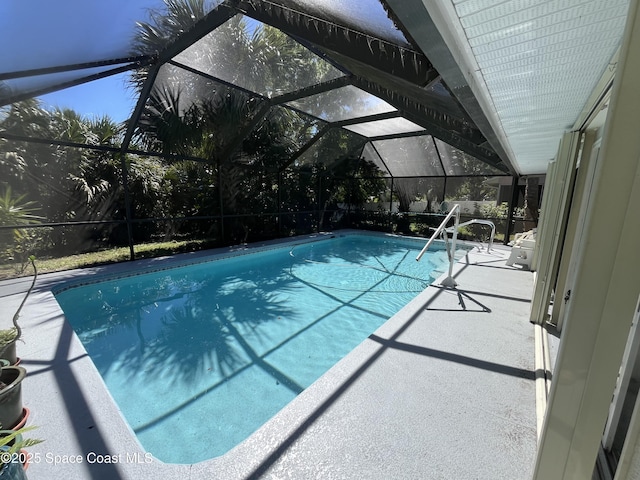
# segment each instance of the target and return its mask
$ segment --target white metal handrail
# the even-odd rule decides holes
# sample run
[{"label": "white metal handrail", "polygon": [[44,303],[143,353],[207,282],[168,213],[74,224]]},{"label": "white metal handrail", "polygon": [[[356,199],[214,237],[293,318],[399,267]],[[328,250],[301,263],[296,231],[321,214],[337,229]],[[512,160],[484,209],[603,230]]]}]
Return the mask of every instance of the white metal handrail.
[{"label": "white metal handrail", "polygon": [[[492,249],[496,229],[495,225],[492,221],[483,219],[471,219],[471,220],[459,224],[458,227],[461,227],[469,225],[476,224],[486,225],[491,227],[491,232],[490,237],[487,248],[487,252],[490,252]],[[453,230],[453,226],[446,229],[449,233]]]},{"label": "white metal handrail", "polygon": [[452,276],[453,266],[455,259],[455,254],[457,235],[460,217],[459,208],[459,204],[455,204],[449,213],[441,223],[440,225],[433,234],[427,243],[416,257],[416,261],[420,261],[423,255],[439,234],[445,230],[446,225],[453,216],[454,218],[454,222],[451,251],[449,254],[449,260],[450,260],[448,276],[441,284],[447,287],[455,287],[457,284]]}]

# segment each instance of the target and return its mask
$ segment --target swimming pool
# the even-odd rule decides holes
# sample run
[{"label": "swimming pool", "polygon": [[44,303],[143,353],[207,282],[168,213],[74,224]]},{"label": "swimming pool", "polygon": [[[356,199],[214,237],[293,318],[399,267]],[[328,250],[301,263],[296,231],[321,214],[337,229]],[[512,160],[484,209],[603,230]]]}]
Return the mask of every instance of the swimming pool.
[{"label": "swimming pool", "polygon": [[57,290],[56,298],[104,380],[110,392],[142,446],[160,460],[170,463],[193,463],[221,455],[243,441],[447,269],[446,251],[437,247],[418,263],[414,260],[424,241],[387,236],[357,234],[270,248],[261,252],[199,262],[192,265],[148,272],[76,286],[67,285]]}]

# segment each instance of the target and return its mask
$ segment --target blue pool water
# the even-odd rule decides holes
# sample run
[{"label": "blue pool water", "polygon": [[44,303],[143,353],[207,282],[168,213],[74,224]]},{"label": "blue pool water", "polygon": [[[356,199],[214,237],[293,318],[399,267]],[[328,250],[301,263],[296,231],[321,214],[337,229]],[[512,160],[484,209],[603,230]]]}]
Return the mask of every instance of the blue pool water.
[{"label": "blue pool water", "polygon": [[115,400],[143,447],[165,463],[193,463],[224,454],[250,435],[447,269],[446,251],[436,246],[419,263],[414,260],[423,244],[413,240],[379,236],[349,235],[281,248],[64,289],[55,295],[67,318],[87,350]]}]

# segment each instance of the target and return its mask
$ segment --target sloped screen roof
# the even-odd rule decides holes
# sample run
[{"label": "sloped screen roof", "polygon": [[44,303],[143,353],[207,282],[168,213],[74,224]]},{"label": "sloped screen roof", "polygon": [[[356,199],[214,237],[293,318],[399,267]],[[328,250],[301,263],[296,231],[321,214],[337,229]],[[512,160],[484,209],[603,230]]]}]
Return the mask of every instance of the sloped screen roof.
[{"label": "sloped screen roof", "polygon": [[[343,156],[361,155],[374,161],[387,176],[464,175],[471,163],[485,166],[470,173],[501,174],[510,171],[460,106],[429,61],[392,20],[380,0],[200,1],[160,3],[156,0],[104,2],[35,3],[10,0],[0,5],[0,40],[11,46],[0,61],[0,106],[128,72],[120,88],[134,96],[123,149],[127,150],[134,139],[150,151],[225,162],[233,160],[251,164],[262,161],[256,146],[269,139],[282,147],[282,157],[265,163],[277,168],[319,162],[329,166]],[[177,144],[168,136],[170,127],[197,115],[216,133],[205,140],[192,131]],[[37,19],[31,12],[40,8]]]},{"label": "sloped screen roof", "polygon": [[53,2],[46,0],[33,0],[26,2],[19,0],[7,0],[0,3],[0,40],[4,46],[0,66],[0,73],[47,68],[130,57],[131,45],[136,32],[136,22],[149,20],[148,11],[163,9],[163,0],[115,0],[108,2],[93,2],[75,1]]}]

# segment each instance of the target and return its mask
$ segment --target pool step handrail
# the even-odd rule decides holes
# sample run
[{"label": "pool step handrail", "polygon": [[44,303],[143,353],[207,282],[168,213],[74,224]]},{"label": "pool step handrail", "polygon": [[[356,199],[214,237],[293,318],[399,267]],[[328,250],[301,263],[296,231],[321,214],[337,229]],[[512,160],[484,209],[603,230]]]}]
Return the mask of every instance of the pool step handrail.
[{"label": "pool step handrail", "polygon": [[457,235],[460,219],[459,204],[455,204],[448,214],[433,234],[429,240],[417,256],[415,261],[419,261],[430,246],[440,233],[444,232],[446,236],[445,228],[447,224],[452,217],[454,218],[454,223],[451,248],[449,252],[449,268],[448,277],[443,280],[441,284],[446,287],[452,288],[456,286],[457,284],[452,276],[453,266],[455,259],[455,255]]},{"label": "pool step handrail", "polygon": [[[487,246],[487,254],[492,250],[495,234],[496,229],[495,225],[492,221],[484,219],[471,219],[471,220],[461,223],[457,226],[461,227],[474,224],[478,224],[490,226],[491,228],[490,240]],[[450,233],[453,231],[453,227],[450,227],[445,230]]]}]

